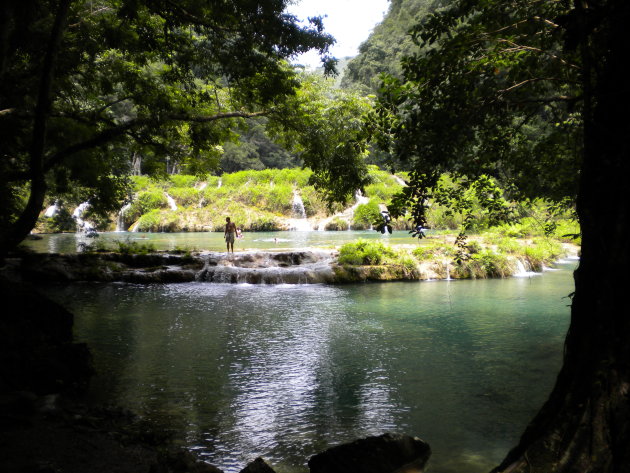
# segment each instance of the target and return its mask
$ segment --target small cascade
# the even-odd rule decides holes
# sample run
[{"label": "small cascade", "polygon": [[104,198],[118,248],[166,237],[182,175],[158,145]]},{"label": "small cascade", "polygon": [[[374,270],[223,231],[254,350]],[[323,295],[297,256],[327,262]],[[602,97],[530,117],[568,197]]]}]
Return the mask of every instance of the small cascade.
[{"label": "small cascade", "polygon": [[237,284],[310,284],[331,282],[335,276],[331,266],[332,256],[330,252],[320,251],[297,251],[295,252],[268,252],[240,253],[230,256],[219,253],[212,253],[206,256],[206,260],[203,268],[194,278],[198,281]]},{"label": "small cascade", "polygon": [[297,218],[306,218],[306,214],[304,205],[301,197],[295,190],[293,196],[292,208],[294,216]]},{"label": "small cascade", "polygon": [[335,218],[339,217],[345,220],[349,223],[348,230],[351,230],[351,226],[350,223],[352,222],[354,214],[359,205],[368,203],[369,201],[368,197],[363,196],[361,192],[358,189],[355,193],[355,202],[352,206],[347,208],[341,212],[335,214],[319,222],[317,229],[319,231],[324,231],[327,224]]},{"label": "small cascade", "polygon": [[218,179],[217,188],[221,188],[222,184],[222,179],[220,178]]},{"label": "small cascade", "polygon": [[126,213],[131,207],[131,203],[126,203],[120,210],[117,216],[117,219],[116,232],[123,232],[127,230],[127,225],[125,220],[126,214]]},{"label": "small cascade", "polygon": [[204,182],[199,183],[195,188],[199,191],[200,191],[204,190],[207,186],[207,182],[204,181]]},{"label": "small cascade", "polygon": [[446,279],[447,281],[451,281],[452,279],[450,273],[450,264],[448,263],[447,262],[445,266],[446,268]]},{"label": "small cascade", "polygon": [[302,198],[296,190],[293,194],[292,209],[292,213],[293,217],[290,221],[290,229],[298,231],[310,231],[313,229],[310,223],[308,222],[305,209]]},{"label": "small cascade", "polygon": [[513,277],[529,277],[538,275],[541,273],[538,273],[528,270],[525,265],[524,262],[517,258],[516,263],[516,271],[513,273]]},{"label": "small cascade", "polygon": [[393,175],[393,176],[397,183],[404,187],[408,186],[407,185],[407,183],[401,178],[399,176]]},{"label": "small cascade", "polygon": [[77,207],[73,212],[72,216],[76,223],[77,233],[95,233],[95,228],[93,224],[87,221],[82,218],[84,213],[90,206],[89,202],[84,202]]},{"label": "small cascade", "polygon": [[351,231],[351,224],[353,221],[354,214],[359,205],[367,204],[369,201],[368,197],[363,196],[360,190],[355,191],[355,204],[350,207],[349,212],[349,221],[348,230]]},{"label": "small cascade", "polygon": [[178,207],[174,199],[167,193],[165,193],[168,203],[170,209],[174,211],[178,210]]},{"label": "small cascade", "polygon": [[56,200],[53,204],[47,208],[44,214],[45,218],[51,218],[55,217],[58,213],[60,209],[60,204],[58,200]]},{"label": "small cascade", "polygon": [[366,204],[370,201],[367,197],[363,196],[360,190],[355,191],[355,197],[356,203],[353,207],[353,209],[357,209],[355,208],[362,204]]}]

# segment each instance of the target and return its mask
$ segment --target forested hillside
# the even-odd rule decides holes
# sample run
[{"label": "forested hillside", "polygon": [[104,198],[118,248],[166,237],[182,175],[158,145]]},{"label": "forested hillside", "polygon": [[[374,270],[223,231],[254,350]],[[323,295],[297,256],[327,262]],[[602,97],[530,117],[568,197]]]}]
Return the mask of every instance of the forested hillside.
[{"label": "forested hillside", "polygon": [[388,11],[382,22],[375,27],[373,32],[366,41],[362,43],[359,49],[359,55],[348,62],[341,84],[345,87],[363,86],[370,91],[375,91],[380,83],[379,74],[387,72],[396,76],[400,75],[401,69],[400,58],[411,51],[413,44],[407,33],[417,22],[429,12],[434,2],[433,0],[392,0]]}]

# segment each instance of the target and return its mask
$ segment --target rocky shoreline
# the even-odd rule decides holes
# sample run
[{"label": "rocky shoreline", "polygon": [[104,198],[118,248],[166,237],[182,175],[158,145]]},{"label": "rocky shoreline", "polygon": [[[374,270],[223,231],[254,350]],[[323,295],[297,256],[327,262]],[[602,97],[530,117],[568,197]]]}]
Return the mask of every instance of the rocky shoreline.
[{"label": "rocky shoreline", "polygon": [[354,265],[338,264],[338,252],[333,250],[305,249],[301,250],[276,252],[268,251],[247,251],[230,254],[215,252],[203,252],[184,254],[157,252],[145,254],[125,254],[110,252],[67,254],[28,253],[7,259],[2,271],[9,279],[34,282],[119,282],[143,284],[200,282],[264,284],[313,284],[317,283],[338,284],[374,281],[410,281],[448,279],[457,275],[451,260],[421,262],[411,269],[402,265],[391,264],[373,265]]}]

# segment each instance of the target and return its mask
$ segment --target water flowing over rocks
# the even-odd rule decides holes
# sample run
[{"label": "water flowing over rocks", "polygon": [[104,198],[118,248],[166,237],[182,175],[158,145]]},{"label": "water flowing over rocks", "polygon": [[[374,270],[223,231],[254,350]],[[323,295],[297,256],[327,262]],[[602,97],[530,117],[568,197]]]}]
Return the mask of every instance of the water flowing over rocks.
[{"label": "water flowing over rocks", "polygon": [[192,255],[162,253],[140,254],[96,253],[64,254],[28,254],[20,258],[8,259],[4,271],[11,273],[13,279],[32,281],[66,282],[81,281],[144,283],[166,283],[195,282],[269,284],[306,284],[335,282],[335,273],[333,269],[335,252],[322,250],[302,250],[285,252],[245,252],[228,255],[224,253],[210,252]]},{"label": "water flowing over rocks", "polygon": [[280,252],[251,252],[234,254],[228,257],[218,253],[211,253],[205,256],[206,260],[203,268],[197,276],[197,281],[203,281],[223,283],[278,284],[305,284],[334,282],[334,274],[331,265],[333,258],[332,252],[320,250],[306,250],[302,251]]}]

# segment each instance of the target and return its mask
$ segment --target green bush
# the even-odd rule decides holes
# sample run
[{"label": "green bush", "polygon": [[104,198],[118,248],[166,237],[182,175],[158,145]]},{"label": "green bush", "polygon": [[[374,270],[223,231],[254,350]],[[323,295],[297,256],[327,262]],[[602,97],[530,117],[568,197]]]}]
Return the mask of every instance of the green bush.
[{"label": "green bush", "polygon": [[165,208],[168,208],[168,201],[163,190],[151,186],[148,190],[141,191],[137,193],[129,208],[125,213],[125,217],[127,221],[131,222],[135,221],[145,214],[154,210]]},{"label": "green bush", "polygon": [[441,259],[445,257],[453,257],[455,253],[455,248],[451,244],[439,242],[431,242],[416,248],[412,250],[412,256],[419,261]]},{"label": "green bush", "polygon": [[359,265],[377,265],[381,264],[387,259],[396,258],[397,254],[393,251],[391,247],[385,245],[379,241],[372,241],[360,239],[355,242],[347,243],[340,248],[339,256],[338,260],[340,264]]},{"label": "green bush", "polygon": [[201,192],[193,187],[174,187],[169,190],[169,194],[176,202],[178,206],[189,207],[198,205],[200,201],[201,197]]},{"label": "green bush", "polygon": [[139,191],[144,190],[151,186],[154,182],[150,177],[142,175],[138,176],[131,176],[131,180],[134,192],[138,192]]},{"label": "green bush", "polygon": [[335,217],[330,221],[325,224],[325,231],[345,231],[349,229],[349,225],[347,221],[340,217]]},{"label": "green bush", "polygon": [[498,250],[502,253],[510,254],[514,254],[521,253],[524,246],[517,240],[509,238],[503,238],[497,243]]},{"label": "green bush", "polygon": [[154,244],[150,242],[140,243],[127,240],[128,241],[116,241],[117,248],[117,252],[124,254],[148,254],[156,251]]},{"label": "green bush", "polygon": [[539,238],[541,239],[534,240],[532,245],[528,245],[524,246],[524,256],[528,263],[530,268],[534,271],[542,271],[544,265],[551,264],[565,254],[564,250],[559,242],[546,238]]},{"label": "green bush", "polygon": [[382,221],[382,217],[380,211],[379,206],[376,200],[372,199],[366,204],[361,204],[355,209],[352,226],[353,229],[369,229],[376,221]]},{"label": "green bush", "polygon": [[266,198],[266,205],[265,210],[272,212],[279,213],[289,216],[291,215],[293,207],[293,188],[290,184],[283,183],[276,184],[267,191]]},{"label": "green bush", "polygon": [[160,226],[162,218],[160,210],[154,209],[143,215],[139,218],[135,225],[134,230],[140,232],[154,232],[159,231]]},{"label": "green bush", "polygon": [[443,206],[434,204],[429,207],[427,214],[427,226],[432,229],[449,230],[455,230],[459,229],[463,221],[463,217],[461,215],[451,211]]},{"label": "green bush", "polygon": [[563,219],[556,222],[554,232],[554,236],[564,242],[571,243],[579,245],[581,244],[581,232],[579,224],[576,220],[568,219]]},{"label": "green bush", "polygon": [[170,176],[170,181],[173,187],[181,188],[186,187],[194,187],[199,181],[199,177],[193,175],[175,174]]},{"label": "green bush", "polygon": [[505,255],[497,254],[489,250],[483,250],[472,255],[467,259],[459,262],[456,266],[456,277],[461,278],[470,278],[474,279],[483,278],[493,278],[497,277],[502,278],[511,276],[514,272],[514,268]]}]

